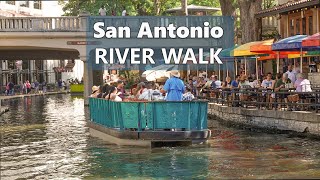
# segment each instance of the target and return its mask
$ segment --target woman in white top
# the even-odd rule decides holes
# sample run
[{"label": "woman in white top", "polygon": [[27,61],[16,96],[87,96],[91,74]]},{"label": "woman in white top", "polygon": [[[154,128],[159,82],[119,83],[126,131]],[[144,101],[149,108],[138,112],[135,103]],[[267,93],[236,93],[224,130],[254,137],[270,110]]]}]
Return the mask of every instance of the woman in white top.
[{"label": "woman in white top", "polygon": [[110,86],[109,94],[104,98],[106,99],[116,101],[122,101],[122,100],[118,95],[122,92],[117,92],[117,88],[113,86],[111,88]]}]

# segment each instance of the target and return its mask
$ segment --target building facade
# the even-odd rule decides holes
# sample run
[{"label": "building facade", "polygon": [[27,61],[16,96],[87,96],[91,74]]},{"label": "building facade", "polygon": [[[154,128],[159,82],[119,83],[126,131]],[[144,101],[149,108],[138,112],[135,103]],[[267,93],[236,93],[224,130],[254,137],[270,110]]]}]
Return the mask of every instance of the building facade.
[{"label": "building facade", "polygon": [[[83,63],[79,60],[46,60],[48,59],[38,60],[21,59],[13,60],[1,60],[0,67],[1,72],[0,75],[0,86],[5,86],[10,80],[15,84],[19,84],[24,81],[29,80],[32,82],[37,81],[41,82],[45,81],[49,83],[55,83],[59,79],[67,80],[71,78],[75,79],[76,78],[80,80],[82,79],[83,71]],[[57,1],[46,1],[36,0],[32,1],[26,0],[28,1],[0,1],[0,17],[33,17],[31,16],[40,17],[60,17],[63,13],[62,8]]]}]

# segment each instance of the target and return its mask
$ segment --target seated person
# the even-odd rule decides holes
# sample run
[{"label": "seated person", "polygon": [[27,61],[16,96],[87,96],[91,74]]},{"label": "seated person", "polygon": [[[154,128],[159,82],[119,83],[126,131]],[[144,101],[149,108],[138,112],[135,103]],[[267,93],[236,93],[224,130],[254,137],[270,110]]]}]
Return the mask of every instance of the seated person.
[{"label": "seated person", "polygon": [[134,93],[135,97],[139,98],[140,95],[147,90],[146,85],[144,82],[140,82],[137,86],[137,90],[135,95]]},{"label": "seated person", "polygon": [[122,101],[122,100],[119,96],[120,93],[121,95],[121,92],[117,92],[117,88],[113,86],[111,86],[108,93],[105,98],[105,99],[109,100],[118,101]]},{"label": "seated person", "polygon": [[146,86],[146,90],[143,91],[142,94],[139,95],[138,99],[143,100],[151,100],[152,98],[153,93],[152,84],[150,83],[149,82]]},{"label": "seated person", "polygon": [[[288,78],[288,74],[286,73],[285,72],[282,76],[282,78],[278,80],[275,84],[275,86],[274,91],[277,92],[286,92],[288,91],[283,89],[286,88],[286,86],[291,86],[291,84],[292,84],[290,79]],[[279,99],[284,99],[284,100],[286,104],[288,103],[287,96],[290,94],[286,93],[282,93],[278,95],[281,98]],[[289,108],[288,104],[287,107],[288,108]],[[281,106],[277,107],[280,108],[280,107]]]},{"label": "seated person", "polygon": [[194,95],[192,94],[190,89],[188,88],[186,88],[186,91],[183,95],[183,101],[190,101],[194,99]]},{"label": "seated person", "polygon": [[97,98],[97,96],[101,93],[100,90],[100,86],[93,86],[92,88],[92,92],[90,96],[90,97]]}]

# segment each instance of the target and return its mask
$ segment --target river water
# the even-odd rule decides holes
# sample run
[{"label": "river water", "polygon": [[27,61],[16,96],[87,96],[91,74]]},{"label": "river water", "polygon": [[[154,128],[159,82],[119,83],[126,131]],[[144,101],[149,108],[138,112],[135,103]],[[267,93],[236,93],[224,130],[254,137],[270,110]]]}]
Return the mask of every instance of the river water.
[{"label": "river water", "polygon": [[253,132],[224,126],[214,121],[212,129],[213,137],[209,140],[209,144],[189,147],[161,148],[150,149],[133,147],[119,147],[90,136],[86,124],[88,109],[83,107],[84,102],[82,98],[69,95],[53,95],[41,97],[31,97],[4,101],[2,105],[10,107],[10,112],[0,116],[0,125],[1,139],[0,170],[1,180],[22,178],[33,179],[149,179],[231,179],[240,178],[244,179],[293,178],[320,178],[320,141],[291,137],[287,134],[268,134],[261,132]]}]

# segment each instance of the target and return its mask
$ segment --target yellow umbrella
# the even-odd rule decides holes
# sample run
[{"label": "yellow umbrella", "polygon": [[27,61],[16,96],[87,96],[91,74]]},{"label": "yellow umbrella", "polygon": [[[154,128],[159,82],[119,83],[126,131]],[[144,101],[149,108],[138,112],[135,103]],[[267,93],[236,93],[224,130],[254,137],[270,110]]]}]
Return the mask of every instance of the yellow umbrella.
[{"label": "yellow umbrella", "polygon": [[257,55],[263,54],[261,53],[251,52],[250,49],[251,46],[257,45],[262,43],[262,41],[253,41],[255,42],[250,42],[239,46],[233,50],[233,56],[237,57],[240,56],[244,56],[245,62],[245,74],[247,70],[246,65],[246,57],[249,56],[256,56],[256,76],[257,76],[256,78],[258,79],[258,62],[257,57],[258,59]]}]

